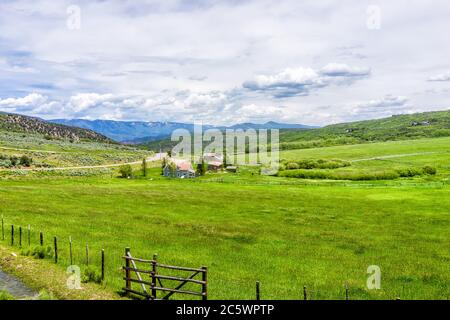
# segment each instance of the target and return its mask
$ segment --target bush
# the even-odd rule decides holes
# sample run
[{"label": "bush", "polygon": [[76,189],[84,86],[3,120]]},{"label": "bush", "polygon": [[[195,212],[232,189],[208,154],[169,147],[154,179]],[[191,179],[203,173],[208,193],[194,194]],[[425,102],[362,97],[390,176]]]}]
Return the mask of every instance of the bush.
[{"label": "bush", "polygon": [[25,155],[21,156],[21,157],[19,161],[19,164],[26,167],[30,167],[33,161],[32,158],[29,157]]},{"label": "bush", "polygon": [[57,299],[50,291],[50,293],[45,290],[41,290],[39,293],[38,298],[40,300],[57,300]]},{"label": "bush", "polygon": [[423,170],[415,168],[407,168],[403,169],[398,169],[397,172],[400,176],[401,177],[410,177],[419,176],[423,174]]},{"label": "bush", "polygon": [[90,266],[88,266],[84,271],[83,275],[81,280],[82,280],[83,283],[93,282],[94,283],[100,283],[102,282],[101,275],[94,267]]},{"label": "bush", "polygon": [[285,169],[288,170],[305,169],[309,170],[314,169],[334,169],[351,166],[350,162],[337,159],[330,160],[322,159],[302,159],[304,160],[292,161],[288,162],[284,160]]},{"label": "bush", "polygon": [[8,291],[4,290],[0,290],[0,300],[15,300],[15,299]]},{"label": "bush", "polygon": [[294,162],[294,163],[292,162],[290,163],[288,163],[285,168],[288,170],[300,169],[298,168],[300,168],[298,164]]},{"label": "bush", "polygon": [[123,178],[131,178],[132,176],[132,169],[131,165],[124,165],[119,168],[120,177],[121,176]]},{"label": "bush", "polygon": [[21,252],[22,255],[27,256],[32,256],[37,259],[52,258],[53,256],[53,248],[49,246],[46,247],[42,246],[37,246],[32,249],[23,249]]},{"label": "bush", "polygon": [[18,163],[19,159],[15,156],[11,156],[10,159],[11,166],[16,166]]},{"label": "bush", "polygon": [[4,159],[0,159],[0,167],[9,168],[12,166],[12,165],[9,159],[5,160]]},{"label": "bush", "polygon": [[437,171],[436,168],[429,166],[424,166],[422,169],[424,174],[431,175],[436,175]]},{"label": "bush", "polygon": [[280,177],[297,178],[304,179],[318,179],[341,180],[363,181],[366,180],[391,180],[399,178],[399,174],[397,172],[393,171],[367,172],[337,172],[322,170],[310,170],[301,169],[297,170],[290,170],[279,172],[278,175]]}]

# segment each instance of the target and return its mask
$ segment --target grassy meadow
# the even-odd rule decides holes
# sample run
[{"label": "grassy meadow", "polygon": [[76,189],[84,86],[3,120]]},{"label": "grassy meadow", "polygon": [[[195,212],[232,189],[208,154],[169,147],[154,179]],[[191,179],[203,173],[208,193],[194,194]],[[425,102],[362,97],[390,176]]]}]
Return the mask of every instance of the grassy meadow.
[{"label": "grassy meadow", "polygon": [[[146,178],[124,179],[108,176],[79,177],[25,176],[0,179],[0,209],[5,218],[6,238],[3,244],[8,245],[10,225],[32,226],[32,243],[37,244],[39,229],[44,232],[46,245],[50,245],[54,235],[59,238],[60,262],[61,267],[69,265],[68,244],[69,235],[73,239],[75,262],[85,269],[85,245],[89,243],[91,264],[99,267],[101,248],[106,251],[106,287],[114,291],[120,290],[124,284],[121,268],[124,248],[129,246],[136,257],[149,258],[156,252],[162,263],[196,267],[209,266],[209,299],[253,299],[255,282],[260,280],[263,299],[301,299],[304,284],[313,299],[343,299],[345,282],[350,287],[350,299],[448,299],[450,295],[450,229],[449,138],[430,139],[283,151],[281,157],[285,159],[340,159],[352,162],[351,166],[334,170],[386,170],[393,167],[433,165],[439,170],[436,175],[377,182],[330,181],[260,176],[255,168],[242,168],[238,174],[218,173],[190,181],[163,178],[156,163]],[[366,290],[367,270],[368,265],[379,265],[382,273],[381,290]]]}]

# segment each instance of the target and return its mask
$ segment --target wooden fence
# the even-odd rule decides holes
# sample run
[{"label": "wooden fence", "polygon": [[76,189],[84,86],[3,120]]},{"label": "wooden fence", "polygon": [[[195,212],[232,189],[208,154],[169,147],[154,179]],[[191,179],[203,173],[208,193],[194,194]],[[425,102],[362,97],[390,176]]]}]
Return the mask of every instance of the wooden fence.
[{"label": "wooden fence", "polygon": [[[26,229],[27,234],[25,239],[25,228],[19,225],[18,229],[15,225],[11,225],[9,243],[12,246],[17,246],[21,249],[24,249],[25,255],[34,255],[40,258],[40,259],[49,258],[53,259],[56,264],[61,264],[60,259],[60,246],[66,242],[61,242],[59,238],[53,236],[53,248],[50,246],[46,246],[51,250],[44,253],[37,253],[37,246],[32,247],[32,242],[34,242],[37,236],[36,231],[32,230],[30,224]],[[68,266],[74,264],[74,259],[72,247],[73,243],[71,235],[68,240],[69,250],[69,257],[64,257],[67,259],[61,263],[64,264],[69,262]],[[102,283],[105,279],[105,250],[101,248],[101,255],[100,268],[101,272],[100,277]],[[3,241],[7,240],[5,229],[5,223],[3,215],[1,217],[1,236],[0,240]],[[90,266],[90,257],[88,244],[86,244],[84,262],[86,266]],[[38,241],[40,247],[44,247],[44,233],[40,230]],[[35,237],[31,237],[33,233]]]},{"label": "wooden fence", "polygon": [[[125,274],[123,278],[125,282],[124,292],[128,295],[132,294],[143,297],[149,300],[168,300],[171,296],[175,294],[192,295],[201,297],[203,300],[207,300],[207,267],[195,268],[184,267],[167,265],[159,263],[155,254],[152,260],[148,260],[132,257],[130,248],[126,248],[124,257],[125,263],[123,267]],[[162,272],[169,272],[169,270],[175,271],[182,273],[189,274],[186,276],[163,275]],[[192,284],[199,287],[199,291],[191,290],[187,290],[181,289],[187,284]],[[133,287],[133,284],[138,285],[139,289]],[[166,285],[167,282],[173,286]],[[196,277],[201,279],[195,279]]]}]

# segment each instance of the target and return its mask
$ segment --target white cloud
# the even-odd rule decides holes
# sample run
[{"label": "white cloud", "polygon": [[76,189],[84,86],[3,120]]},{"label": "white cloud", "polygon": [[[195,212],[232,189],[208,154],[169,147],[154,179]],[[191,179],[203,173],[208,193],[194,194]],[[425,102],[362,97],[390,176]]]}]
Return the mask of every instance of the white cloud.
[{"label": "white cloud", "polygon": [[301,67],[297,68],[288,68],[278,74],[272,75],[257,75],[254,80],[244,82],[243,87],[252,90],[267,90],[292,89],[298,92],[298,93],[305,92],[310,88],[323,85],[323,84],[318,74],[312,68],[306,68]]},{"label": "white cloud", "polygon": [[188,92],[184,91],[171,95],[160,95],[148,98],[132,96],[123,97],[110,94],[100,94],[94,93],[80,94],[70,97],[67,101],[50,100],[46,97],[34,94],[21,98],[11,98],[0,100],[0,107],[9,112],[22,112],[49,119],[60,118],[62,114],[67,118],[100,119],[115,120],[138,120],[194,122],[201,121],[206,124],[223,125],[230,125],[240,122],[255,122],[259,123],[272,120],[287,121],[289,116],[284,107],[271,105],[253,104],[243,104],[238,101],[233,101],[233,97],[223,92]]},{"label": "white cloud", "polygon": [[59,114],[59,116],[64,109],[59,101],[52,101],[46,96],[36,93],[32,93],[26,96],[17,98],[12,98],[0,99],[0,109],[7,112],[16,113],[22,113],[31,115],[40,116]]},{"label": "white cloud", "polygon": [[348,113],[350,116],[348,120],[352,120],[373,119],[378,118],[389,117],[396,114],[400,114],[411,113],[417,111],[417,109],[410,102],[408,98],[404,96],[399,96],[387,95],[379,99],[376,99],[360,102],[355,103],[347,107],[342,108],[344,109],[348,109]]},{"label": "white cloud", "polygon": [[450,81],[450,71],[442,74],[440,74],[435,76],[429,77],[428,81],[435,82],[439,82]]},{"label": "white cloud", "polygon": [[373,110],[385,108],[394,108],[403,107],[407,104],[408,100],[408,98],[404,96],[396,96],[388,95],[380,99],[372,100],[358,104],[358,108],[362,109],[366,109]]},{"label": "white cloud", "polygon": [[34,93],[33,93],[21,98],[12,98],[0,99],[0,105],[2,108],[9,109],[17,110],[35,107],[43,104],[47,101],[47,97],[40,94]]},{"label": "white cloud", "polygon": [[345,77],[349,77],[366,76],[370,74],[370,68],[356,67],[352,67],[345,64],[333,63],[329,63],[331,64],[328,64],[319,71],[323,75],[334,77],[338,77],[340,76]]},{"label": "white cloud", "polygon": [[87,93],[82,94],[78,94],[70,98],[69,102],[69,106],[70,110],[76,113],[83,111],[90,108],[95,107],[100,104],[108,102],[113,98],[113,94],[107,94]]},{"label": "white cloud", "polygon": [[267,106],[258,105],[254,104],[250,104],[248,105],[244,105],[235,110],[233,115],[233,119],[238,118],[240,120],[236,122],[248,122],[248,121],[260,123],[270,121],[274,119],[283,120],[287,120],[287,118],[279,118],[283,113],[283,107]]},{"label": "white cloud", "polygon": [[[432,7],[424,1],[409,2],[380,0],[376,2],[382,9],[382,21],[380,30],[367,30],[367,3],[359,1],[303,1],[291,0],[205,1],[159,0],[125,1],[118,0],[100,1],[79,0],[75,3],[81,7],[81,30],[69,30],[66,26],[67,8],[74,1],[21,0],[0,2],[0,99],[11,101],[35,93],[49,98],[38,107],[32,104],[16,109],[5,103],[0,108],[37,115],[65,117],[114,118],[126,120],[169,120],[182,121],[199,117],[212,122],[232,122],[258,115],[258,110],[277,108],[282,100],[283,108],[271,113],[274,118],[313,124],[324,124],[328,121],[349,120],[352,116],[344,106],[355,106],[355,101],[367,102],[376,93],[380,98],[392,92],[409,97],[409,103],[424,111],[450,105],[450,91],[443,90],[449,76],[441,71],[449,66],[450,44],[447,33],[435,31],[450,29],[450,7],[446,1],[434,1]],[[252,105],[261,107],[246,108],[238,114],[239,107]],[[318,110],[322,106],[331,106],[329,111]],[[397,107],[397,112],[408,110]]]},{"label": "white cloud", "polygon": [[370,68],[352,67],[345,64],[330,63],[318,71],[311,68],[288,68],[281,72],[273,75],[259,75],[255,76],[254,80],[244,82],[243,87],[250,90],[271,92],[274,97],[288,97],[298,95],[308,95],[311,90],[327,86],[333,84],[338,84],[349,83],[349,81],[353,81],[355,77],[361,77],[370,75]]}]

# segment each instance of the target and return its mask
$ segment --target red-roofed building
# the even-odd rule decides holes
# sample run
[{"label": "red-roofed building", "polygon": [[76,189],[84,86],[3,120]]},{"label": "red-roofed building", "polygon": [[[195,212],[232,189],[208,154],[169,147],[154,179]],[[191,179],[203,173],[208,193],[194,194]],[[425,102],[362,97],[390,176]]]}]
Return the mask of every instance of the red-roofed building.
[{"label": "red-roofed building", "polygon": [[192,165],[189,161],[181,160],[170,159],[167,163],[163,169],[163,175],[167,177],[182,178],[195,178],[195,172],[192,167]]}]

